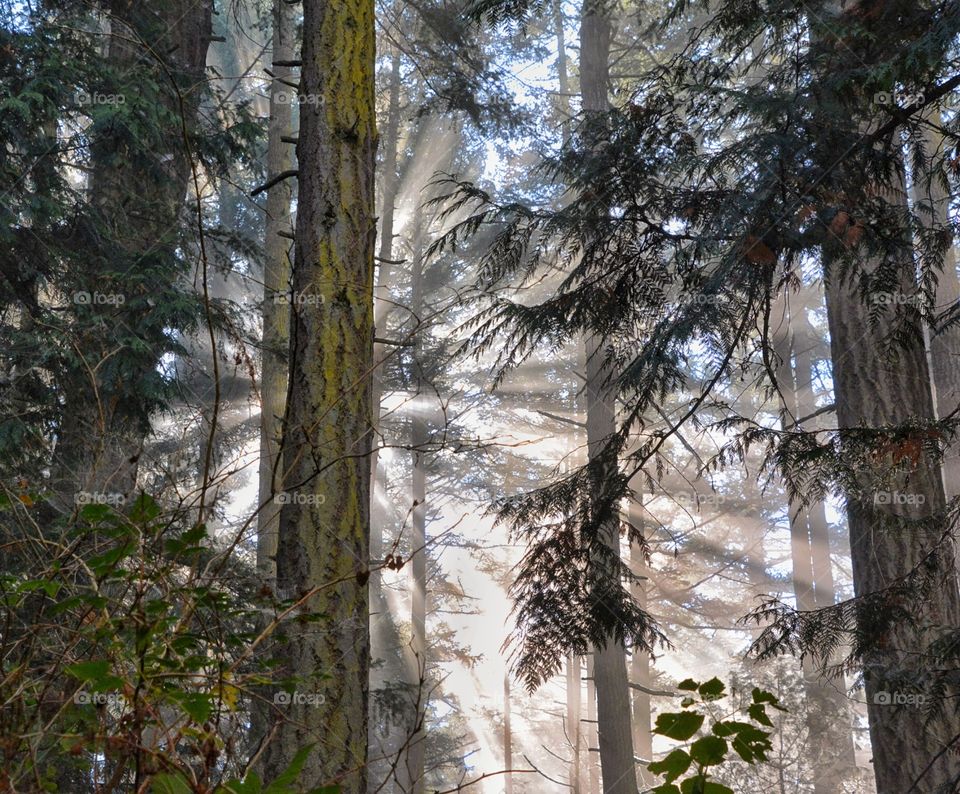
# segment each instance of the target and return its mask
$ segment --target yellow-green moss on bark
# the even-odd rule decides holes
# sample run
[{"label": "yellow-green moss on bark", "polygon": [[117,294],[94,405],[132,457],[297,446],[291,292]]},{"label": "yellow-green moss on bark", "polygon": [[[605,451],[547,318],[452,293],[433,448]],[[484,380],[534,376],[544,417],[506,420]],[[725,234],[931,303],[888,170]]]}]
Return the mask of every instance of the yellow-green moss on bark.
[{"label": "yellow-green moss on bark", "polygon": [[300,616],[287,622],[277,656],[285,671],[299,678],[296,691],[324,697],[282,708],[283,719],[268,750],[269,769],[278,773],[306,743],[316,744],[304,771],[304,785],[338,782],[346,794],[365,790],[369,640],[367,588],[371,427],[370,378],[373,360],[374,174],[376,140],[374,106],[374,8],[372,0],[305,0],[301,84],[301,123],[298,148],[299,189],[293,284],[289,409],[284,446],[285,491],[293,496],[281,513],[277,567],[278,590],[288,598],[322,587],[306,604]]}]

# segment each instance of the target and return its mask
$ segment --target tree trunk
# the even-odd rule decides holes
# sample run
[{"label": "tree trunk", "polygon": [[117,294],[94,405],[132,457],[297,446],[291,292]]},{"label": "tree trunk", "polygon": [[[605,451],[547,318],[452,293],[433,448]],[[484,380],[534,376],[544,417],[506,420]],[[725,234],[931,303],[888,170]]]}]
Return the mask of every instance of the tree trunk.
[{"label": "tree trunk", "polygon": [[[426,635],[427,558],[426,517],[426,479],[425,458],[428,435],[423,406],[414,401],[411,422],[412,477],[411,592],[411,650],[413,658],[412,670],[418,674],[412,683],[415,694],[410,724],[410,741],[407,765],[411,783],[410,794],[423,794],[425,790],[425,728],[426,704],[429,688],[426,684],[428,667]],[[422,317],[424,308],[424,292],[423,223],[418,209],[415,218],[415,242],[412,254],[413,266],[411,290],[411,312],[415,322]],[[423,368],[423,338],[424,328],[414,331],[413,372],[413,385],[417,398],[422,398],[426,385]]]},{"label": "tree trunk", "polygon": [[[878,794],[904,794],[920,778],[919,790],[930,793],[949,786],[959,770],[952,750],[936,758],[940,750],[960,734],[960,718],[949,706],[944,717],[929,723],[923,710],[914,706],[886,704],[881,693],[895,691],[897,678],[921,680],[930,661],[924,658],[938,627],[956,627],[960,617],[953,545],[934,554],[923,566],[937,583],[917,614],[894,623],[883,638],[883,647],[863,659],[872,748]],[[831,272],[831,253],[825,249],[828,315],[833,357],[833,373],[839,428],[886,428],[910,421],[932,420],[935,416],[922,329],[919,323],[898,351],[895,361],[882,346],[892,327],[890,311],[873,324],[857,286]],[[863,462],[859,468],[860,492],[848,494],[847,505],[855,593],[861,596],[881,590],[918,567],[939,541],[945,525],[936,519],[929,524],[915,523],[944,514],[946,503],[940,467],[930,454],[922,452],[912,472],[898,477],[896,491],[913,495],[912,504],[878,503],[874,498],[878,487],[870,461]],[[903,294],[911,294],[913,264],[908,240],[903,242]],[[865,263],[867,272],[877,266],[876,260]],[[902,200],[902,191],[887,200]]]},{"label": "tree trunk", "polygon": [[505,794],[514,794],[512,771],[512,738],[511,715],[511,684],[509,671],[505,671],[503,680],[504,702],[504,727],[503,731]]},{"label": "tree trunk", "polygon": [[[652,786],[657,782],[656,777],[649,772],[645,765],[653,760],[651,721],[652,712],[650,694],[638,689],[631,689],[632,707],[633,743],[635,755],[645,763],[638,765],[641,784],[645,786]],[[650,654],[642,649],[635,649],[631,655],[630,674],[630,682],[651,689],[650,664]],[[632,498],[629,505],[627,517],[628,523],[643,534],[645,525],[642,501],[642,475],[637,474],[631,482]],[[631,544],[630,557],[630,568],[637,576],[645,576],[647,566],[641,548],[636,544]],[[636,581],[631,584],[632,596],[643,609],[647,609],[647,593],[644,581]]]},{"label": "tree trunk", "polygon": [[[815,794],[832,794],[842,790],[842,781],[855,774],[851,726],[844,699],[821,678],[811,659],[807,656],[801,663],[806,703],[804,716],[807,729],[807,753]],[[818,502],[806,509],[797,504],[788,505],[793,569],[793,586],[798,610],[810,613],[819,607],[833,605],[832,577],[828,547],[817,555],[820,566],[826,566],[828,570],[821,578],[828,577],[830,588],[828,593],[817,593],[818,578],[815,572],[812,532],[814,524],[818,524],[818,532],[826,533],[826,522],[823,502]],[[775,353],[778,359],[777,384],[780,392],[782,424],[786,430],[798,419],[810,415],[814,410],[812,401],[801,400],[801,394],[813,396],[809,384],[813,372],[809,347],[802,353],[797,353],[794,367],[795,338],[793,332],[793,317],[783,301],[772,321],[780,324],[774,338]],[[829,599],[829,603],[819,603],[818,599]],[[827,539],[819,538],[821,544]]]},{"label": "tree trunk", "polygon": [[293,286],[289,403],[284,452],[285,491],[292,495],[281,511],[277,564],[278,594],[301,600],[300,614],[285,622],[277,659],[297,680],[299,698],[284,706],[275,736],[267,749],[266,768],[278,775],[303,745],[316,744],[303,769],[302,784],[306,788],[337,782],[345,794],[361,794],[366,787],[369,644],[369,502],[371,433],[370,378],[373,364],[374,178],[375,159],[374,10],[372,0],[346,0],[339,4],[304,0],[301,93],[311,100],[302,104],[298,151],[299,183]]},{"label": "tree trunk", "polygon": [[566,659],[566,723],[569,743],[571,748],[571,759],[568,780],[571,794],[584,794],[582,766],[582,741],[581,737],[583,733],[581,721],[582,689],[582,659],[578,656],[571,656]]},{"label": "tree trunk", "polygon": [[[630,694],[627,676],[625,647],[611,637],[604,647],[595,649],[595,670],[600,760],[605,794],[637,794],[637,784],[632,741]],[[609,108],[607,96],[611,23],[606,6],[595,0],[585,0],[582,12],[580,36],[581,54],[581,93],[584,114],[605,113]],[[615,431],[615,393],[612,383],[611,370],[600,339],[593,336],[586,341],[588,454],[593,461]],[[601,529],[603,542],[619,556],[619,521],[615,518]],[[611,570],[612,577],[620,575]]]},{"label": "tree trunk", "polygon": [[[381,186],[380,237],[378,250],[377,281],[374,296],[374,324],[376,336],[385,337],[387,320],[393,306],[389,298],[393,272],[393,246],[395,209],[400,181],[398,173],[398,149],[400,129],[400,59],[398,51],[392,53],[387,120],[383,135],[383,153]],[[382,487],[379,448],[380,409],[383,392],[383,364],[389,353],[384,344],[375,342],[371,398],[374,438],[370,459],[371,494],[370,517],[371,523],[370,558],[374,561],[383,560],[385,511],[381,502]],[[370,692],[382,689],[389,682],[401,679],[386,639],[394,633],[387,630],[393,625],[388,602],[383,589],[383,578],[378,563],[373,563],[370,578],[371,626],[371,658],[379,663],[371,671]],[[403,738],[389,719],[379,726],[371,713],[369,725],[369,746],[376,749],[377,756],[390,763],[397,758]],[[369,782],[372,792],[380,785],[379,774],[388,775],[388,766],[379,764]]]},{"label": "tree trunk", "polygon": [[[915,209],[922,221],[931,228],[949,233],[951,241],[945,252],[936,291],[937,312],[944,312],[960,303],[960,278],[958,278],[956,250],[952,238],[949,216],[950,194],[936,176],[928,184],[915,179],[913,184]],[[960,406],[960,329],[955,325],[942,331],[934,331],[930,336],[930,354],[938,417],[943,418],[956,412]],[[960,442],[953,440],[945,449],[942,467],[947,499],[960,495]],[[941,133],[931,127],[925,127],[925,152],[928,157],[942,157],[946,144]],[[941,124],[939,116],[933,121]]]},{"label": "tree trunk", "polygon": [[[280,508],[276,495],[281,492],[283,480],[280,457],[283,418],[286,402],[290,313],[288,295],[291,266],[288,240],[279,234],[291,231],[292,182],[283,179],[269,190],[266,209],[262,352],[261,357],[261,407],[257,565],[262,581],[273,590],[276,586],[276,558]],[[294,153],[292,147],[280,139],[291,134],[292,103],[285,100],[293,90],[282,82],[289,81],[292,73],[290,67],[274,65],[270,101],[270,123],[268,133],[267,178],[272,178],[281,173],[293,169]],[[289,62],[295,57],[295,8],[284,0],[274,0],[272,61]]]},{"label": "tree trunk", "polygon": [[595,655],[591,651],[585,658],[585,668],[587,683],[587,690],[586,694],[587,710],[585,741],[589,788],[590,794],[600,794],[600,777],[597,696],[597,692],[595,676]]}]

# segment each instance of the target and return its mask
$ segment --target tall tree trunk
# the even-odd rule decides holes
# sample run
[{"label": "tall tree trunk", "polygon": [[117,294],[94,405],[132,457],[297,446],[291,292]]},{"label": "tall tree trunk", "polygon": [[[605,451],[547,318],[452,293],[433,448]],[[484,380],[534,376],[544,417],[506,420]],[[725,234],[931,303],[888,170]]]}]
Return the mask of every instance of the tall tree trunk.
[{"label": "tall tree trunk", "polygon": [[[806,701],[804,716],[807,729],[807,751],[815,794],[832,794],[842,790],[842,782],[855,773],[851,725],[846,712],[846,704],[836,691],[823,681],[811,659],[807,656],[801,663]],[[800,397],[801,393],[813,395],[809,387],[812,370],[809,346],[802,355],[797,353],[794,367],[795,341],[792,316],[784,300],[778,307],[774,322],[779,324],[774,340],[775,353],[778,359],[777,380],[782,405],[781,422],[786,431],[794,422],[812,413],[812,399],[809,404]],[[805,509],[799,504],[788,505],[793,569],[793,584],[797,607],[800,611],[811,612],[819,607],[833,605],[832,573],[821,574],[821,581],[828,576],[831,592],[819,594],[820,599],[830,598],[829,604],[818,603],[817,576],[815,572],[812,532],[814,523],[822,523],[822,532],[827,531],[823,502],[818,502]],[[819,557],[820,566],[830,566],[829,548],[824,561],[822,551]]]},{"label": "tall tree trunk", "polygon": [[[384,534],[385,512],[380,500],[381,480],[379,446],[380,409],[383,391],[383,365],[388,353],[385,344],[374,342],[374,366],[371,394],[372,415],[374,426],[374,443],[370,458],[371,496],[370,515],[371,519],[370,557],[373,562],[370,579],[371,623],[371,658],[379,663],[371,671],[370,691],[375,693],[389,682],[398,680],[397,672],[387,660],[393,657],[385,639],[391,635],[392,618],[383,587],[383,579],[380,567],[384,554]],[[389,297],[393,271],[393,248],[395,208],[400,181],[398,173],[398,150],[400,123],[400,59],[398,51],[392,53],[387,120],[383,135],[383,153],[381,187],[380,236],[378,252],[377,281],[374,297],[374,325],[376,336],[385,337],[387,320],[392,306]],[[399,751],[398,735],[390,719],[380,726],[371,714],[369,746],[377,749],[377,755],[392,763]],[[372,791],[381,783],[377,777],[371,777],[370,784]],[[375,772],[388,773],[384,765],[377,765]]]},{"label": "tall tree trunk", "polygon": [[[948,706],[936,719],[914,705],[890,703],[883,693],[894,693],[909,682],[923,682],[935,664],[929,648],[943,631],[960,625],[960,600],[953,543],[942,543],[946,503],[941,466],[927,448],[919,448],[889,481],[880,478],[896,462],[891,454],[847,456],[856,480],[846,495],[854,589],[858,598],[883,590],[912,572],[922,570],[929,587],[922,602],[912,602],[907,614],[883,610],[879,615],[860,610],[859,630],[870,643],[862,658],[877,794],[953,791],[960,771],[952,745],[960,734],[960,714]],[[837,416],[843,446],[848,431],[861,428],[880,430],[936,419],[923,329],[915,314],[888,306],[878,313],[864,300],[859,281],[837,263],[845,253],[844,240],[828,236],[822,250]],[[818,121],[825,187],[838,188],[853,196],[863,189],[886,203],[892,217],[906,219],[906,184],[903,166],[894,169],[889,185],[865,184],[863,170],[836,162],[836,146],[867,131],[861,119],[869,117],[856,93],[837,97],[824,82]],[[907,224],[902,219],[899,238],[889,237],[887,251],[877,254],[858,249],[859,266],[868,278],[882,265],[899,268],[899,291],[908,297],[916,291],[914,254]],[[837,49],[834,26],[841,22],[842,4],[833,1],[812,24],[811,41],[817,63],[832,69],[830,58],[849,58],[853,49]],[[880,488],[912,496],[906,501],[877,499]],[[885,41],[873,18],[865,16],[867,31]]]},{"label": "tall tree trunk", "polygon": [[[426,634],[427,562],[426,515],[426,478],[425,459],[428,436],[422,405],[415,404],[411,419],[412,475],[411,594],[411,649],[415,671],[419,674],[411,684],[417,688],[411,718],[410,746],[407,764],[411,779],[410,794],[423,794],[425,787],[424,773],[426,732],[424,724],[428,691],[426,684],[428,664]],[[416,215],[416,241],[414,246],[411,297],[411,311],[415,322],[422,318],[424,308],[423,291],[423,231],[419,210]],[[426,386],[423,369],[423,328],[415,331],[413,361],[413,385],[418,398],[424,393]]]},{"label": "tall tree trunk", "polygon": [[[891,682],[900,676],[923,680],[925,652],[933,637],[924,627],[956,627],[960,618],[953,548],[942,548],[924,565],[938,583],[917,615],[897,621],[885,635],[885,648],[864,659],[866,692],[878,794],[903,794],[923,775],[919,790],[932,792],[950,784],[958,771],[952,751],[935,758],[942,747],[960,733],[960,723],[953,709],[929,725],[921,708],[886,704],[877,695],[897,686]],[[881,339],[890,329],[890,320],[883,317],[874,329],[857,288],[835,276],[829,280],[827,303],[834,363],[834,384],[840,429],[881,428],[918,420],[933,420],[934,412],[921,327],[916,326],[916,343],[902,347],[894,363],[881,347]],[[914,495],[913,504],[875,504],[871,472],[862,471],[862,493],[849,494],[847,504],[855,594],[861,596],[883,589],[915,569],[934,549],[944,528],[943,521],[934,521],[935,526],[918,523],[943,514],[946,502],[939,465],[925,452],[908,478],[900,476],[897,490]],[[904,273],[912,273],[910,257],[905,256]]]},{"label": "tall tree trunk", "polygon": [[[290,313],[288,299],[291,264],[289,252],[290,241],[279,234],[291,231],[292,184],[284,179],[271,187],[267,196],[264,255],[260,397],[261,401],[259,477],[259,513],[257,519],[257,570],[263,586],[272,592],[276,590],[276,558],[278,543],[280,503],[276,496],[283,490],[281,446],[286,401]],[[274,79],[271,86],[267,162],[267,177],[271,178],[293,168],[294,150],[281,137],[291,135],[292,103],[284,101],[292,89],[283,82],[291,80],[291,68],[286,66],[273,66]],[[272,62],[289,62],[295,58],[295,8],[284,0],[273,0]],[[271,693],[265,688],[251,713],[251,734],[258,743],[266,736],[270,723]]]},{"label": "tall tree trunk", "polygon": [[[599,745],[604,794],[637,794],[637,782],[632,740],[630,697],[624,646],[611,637],[603,647],[595,649],[595,668]],[[585,0],[582,12],[580,35],[582,105],[586,115],[603,113],[608,110],[609,55],[611,34],[611,24],[608,7],[600,0]],[[594,461],[615,431],[615,394],[612,375],[601,339],[591,335],[586,341],[588,455]],[[614,517],[602,529],[604,543],[619,557],[619,521]],[[617,572],[611,569],[610,576],[619,576]]]},{"label": "tall tree trunk", "polygon": [[316,743],[303,769],[302,783],[306,788],[336,781],[345,794],[361,794],[366,788],[369,644],[369,504],[371,429],[370,381],[373,363],[374,189],[375,148],[374,7],[372,0],[347,0],[332,5],[322,0],[304,0],[301,92],[315,102],[302,104],[298,147],[299,185],[293,282],[289,403],[284,452],[285,489],[292,498],[281,510],[277,564],[278,593],[301,600],[300,614],[285,623],[277,660],[300,681],[296,690],[315,697],[285,706],[273,741],[268,745],[266,765],[275,775],[285,768],[303,745]]},{"label": "tall tree trunk", "polygon": [[[265,584],[273,590],[276,585],[276,558],[280,508],[276,495],[281,492],[283,479],[280,456],[280,445],[283,429],[282,425],[286,402],[290,313],[288,295],[291,267],[288,240],[279,233],[291,231],[292,182],[283,179],[269,190],[266,207],[265,254],[263,285],[263,328],[261,362],[261,406],[257,564],[260,575]],[[281,138],[291,134],[292,103],[286,100],[292,89],[283,82],[291,80],[292,71],[288,66],[274,65],[270,99],[270,122],[268,132],[267,177],[272,178],[294,167],[294,150]],[[284,0],[274,0],[272,61],[291,62],[295,55],[295,8]]]}]

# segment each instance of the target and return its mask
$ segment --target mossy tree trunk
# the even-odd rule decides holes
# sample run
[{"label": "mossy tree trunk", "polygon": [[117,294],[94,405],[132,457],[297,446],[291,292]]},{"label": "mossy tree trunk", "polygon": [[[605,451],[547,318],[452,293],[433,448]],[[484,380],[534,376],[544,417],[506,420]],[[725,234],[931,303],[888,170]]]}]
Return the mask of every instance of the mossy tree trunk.
[{"label": "mossy tree trunk", "polygon": [[291,497],[281,510],[277,559],[278,594],[301,601],[299,613],[284,623],[277,658],[297,681],[294,690],[303,696],[282,708],[275,736],[267,749],[266,768],[275,775],[284,769],[302,746],[314,745],[303,771],[303,786],[339,783],[344,794],[362,794],[366,787],[369,645],[369,500],[372,415],[370,389],[373,360],[373,289],[375,228],[374,187],[375,150],[374,7],[372,0],[305,0],[301,62],[301,120],[298,146],[299,180],[293,284],[289,402],[284,451],[284,489]]}]

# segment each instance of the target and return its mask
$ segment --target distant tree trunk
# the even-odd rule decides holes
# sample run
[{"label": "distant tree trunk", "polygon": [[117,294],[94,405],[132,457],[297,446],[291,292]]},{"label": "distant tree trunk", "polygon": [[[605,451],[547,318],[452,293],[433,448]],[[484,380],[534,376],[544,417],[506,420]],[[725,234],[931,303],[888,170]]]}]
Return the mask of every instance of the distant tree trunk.
[{"label": "distant tree trunk", "polygon": [[[928,183],[915,178],[913,183],[915,209],[924,223],[933,229],[942,231],[950,241],[946,249],[936,291],[937,312],[943,312],[960,303],[960,278],[958,278],[956,248],[953,242],[949,214],[951,195],[943,183],[936,176]],[[942,418],[950,415],[960,407],[960,329],[955,325],[941,331],[930,333],[931,367],[935,389],[937,416]],[[954,441],[947,444],[942,465],[947,499],[960,495],[960,442]],[[942,134],[928,125],[925,129],[925,154],[929,157],[942,157],[946,144]],[[934,122],[941,124],[939,113]]]},{"label": "distant tree trunk", "polygon": [[[808,657],[801,662],[806,700],[805,717],[810,771],[815,794],[832,794],[842,790],[842,782],[855,774],[851,726],[844,699],[830,686],[821,680],[818,670]],[[809,385],[812,369],[809,347],[801,354],[796,352],[796,368],[794,364],[795,349],[792,316],[784,301],[780,303],[773,322],[779,325],[775,333],[774,346],[777,359],[777,384],[780,392],[782,425],[788,431],[794,422],[813,413],[812,401],[801,400],[801,393],[813,395]],[[818,603],[812,534],[813,524],[819,523],[818,531],[827,532],[823,502],[818,502],[806,509],[797,504],[788,505],[793,569],[793,584],[797,607],[801,611],[812,612],[819,606],[833,606],[832,573],[821,574],[821,582],[826,577],[830,583],[830,592],[819,594],[821,599],[830,598],[828,605]],[[824,561],[822,548],[819,555],[820,566],[830,566],[829,547]]]},{"label": "distant tree trunk", "polygon": [[513,763],[512,754],[511,700],[511,684],[509,671],[505,671],[503,680],[504,702],[504,730],[503,730],[505,794],[513,794],[514,789],[513,785],[512,768]]},{"label": "distant tree trunk", "polygon": [[[290,313],[288,299],[291,265],[289,253],[290,241],[279,234],[292,232],[291,221],[292,182],[284,179],[270,189],[267,197],[264,259],[262,365],[260,390],[261,404],[257,564],[262,580],[271,590],[276,588],[276,559],[280,506],[275,497],[283,488],[280,448],[283,416],[286,402]],[[284,100],[293,90],[282,81],[291,81],[291,67],[274,65],[270,99],[270,122],[268,132],[267,176],[271,178],[294,167],[294,149],[280,138],[291,135],[292,103]],[[284,0],[274,0],[272,61],[289,62],[295,58],[295,8]]]},{"label": "distant tree trunk", "polygon": [[[286,401],[290,312],[287,300],[291,270],[289,251],[290,241],[280,236],[280,232],[291,232],[292,184],[285,179],[273,186],[267,195],[264,255],[260,397],[261,401],[259,477],[259,513],[257,519],[257,568],[263,586],[272,592],[276,590],[276,560],[280,512],[280,505],[276,497],[283,489],[281,442]],[[281,93],[292,91],[282,81],[291,79],[291,68],[284,66],[273,66],[274,79],[271,86],[267,162],[267,177],[271,178],[293,168],[294,154],[292,147],[280,139],[290,135],[292,122],[291,103],[280,98]],[[295,56],[295,8],[282,0],[274,0],[273,8],[272,61],[291,61]],[[260,702],[255,703],[251,716],[251,733],[256,741],[262,741],[268,730],[272,708],[271,693],[265,686]]]},{"label": "distant tree trunk", "polygon": [[582,658],[578,656],[569,656],[566,661],[566,722],[568,738],[572,753],[568,778],[571,794],[585,794],[583,787],[583,776],[581,759],[583,730],[581,720],[582,688]]},{"label": "distant tree trunk", "polygon": [[566,52],[564,21],[562,0],[553,0],[552,7],[552,14],[557,50],[557,66],[559,94],[558,99],[558,106],[561,116],[561,136],[564,144],[569,140],[571,121],[570,114],[570,87],[568,71],[568,60]]},{"label": "distant tree trunk", "polygon": [[586,694],[587,710],[585,738],[586,756],[588,770],[589,794],[600,794],[600,774],[597,699],[597,694],[595,676],[595,654],[591,652],[585,656],[585,668],[587,683],[587,690]]},{"label": "distant tree trunk", "polygon": [[316,100],[302,104],[298,146],[299,182],[293,285],[289,403],[284,452],[285,491],[292,495],[281,511],[277,563],[278,593],[302,600],[301,614],[285,622],[277,658],[285,670],[298,678],[297,692],[321,696],[284,706],[274,739],[267,748],[266,768],[278,775],[306,743],[317,743],[304,768],[301,785],[308,788],[336,781],[345,794],[361,794],[366,788],[369,645],[369,504],[371,429],[370,381],[373,366],[374,186],[375,153],[374,8],[372,0],[347,0],[332,5],[321,0],[304,0],[301,93]]},{"label": "distant tree trunk", "polygon": [[[635,755],[648,764],[653,759],[651,720],[652,712],[650,694],[639,689],[631,689],[632,709],[633,742]],[[631,482],[632,498],[628,507],[627,522],[644,535],[645,524],[642,501],[642,475],[637,474]],[[650,689],[651,684],[650,669],[650,653],[641,649],[635,649],[631,655],[630,674],[630,682]],[[641,549],[638,544],[631,544],[630,561],[630,569],[638,576],[645,576],[647,566]],[[647,593],[644,581],[636,581],[631,584],[632,596],[644,610],[647,606]],[[657,780],[647,769],[644,764],[638,766],[641,783],[645,786],[653,786]]]},{"label": "distant tree trunk", "polygon": [[[392,306],[389,297],[394,268],[393,259],[394,217],[399,185],[398,164],[398,148],[400,121],[400,54],[394,51],[391,57],[391,67],[387,119],[382,138],[383,148],[381,189],[380,234],[374,306],[374,324],[376,336],[385,337],[387,320]],[[371,530],[370,557],[374,562],[384,558],[384,535],[385,511],[381,502],[381,480],[379,446],[380,410],[383,391],[383,365],[388,352],[384,344],[375,342],[371,398],[374,438],[370,461]],[[383,578],[378,564],[373,563],[370,579],[371,623],[371,659],[385,661],[371,670],[370,690],[374,693],[389,682],[395,682],[400,678],[395,664],[387,663],[394,658],[387,646],[388,627],[392,625],[389,605],[383,591]],[[369,746],[391,763],[396,758],[401,740],[390,719],[379,726],[371,714]],[[385,766],[378,764],[372,772],[387,774]],[[381,781],[371,776],[370,787],[374,791]]]},{"label": "distant tree trunk", "polygon": [[[427,385],[423,367],[423,335],[425,328],[414,328],[411,379],[416,400],[412,403],[410,444],[412,454],[410,591],[411,595],[411,638],[409,671],[413,674],[408,684],[411,688],[411,712],[407,722],[409,743],[404,766],[408,777],[403,789],[411,794],[423,794],[425,787],[426,699],[430,692],[426,683],[428,666],[426,633],[427,593],[426,474],[425,460],[428,430],[421,400]],[[424,312],[424,224],[419,207],[414,216],[414,238],[411,255],[412,266],[410,311],[415,324],[421,320]]]}]

